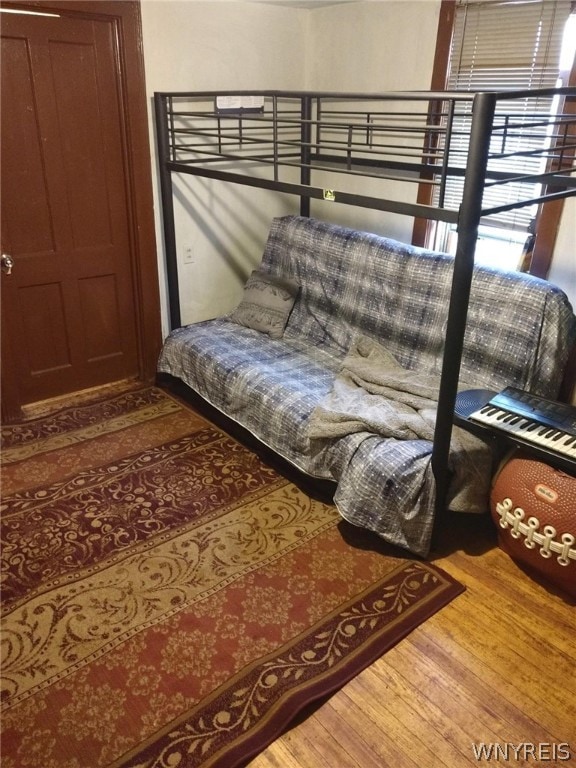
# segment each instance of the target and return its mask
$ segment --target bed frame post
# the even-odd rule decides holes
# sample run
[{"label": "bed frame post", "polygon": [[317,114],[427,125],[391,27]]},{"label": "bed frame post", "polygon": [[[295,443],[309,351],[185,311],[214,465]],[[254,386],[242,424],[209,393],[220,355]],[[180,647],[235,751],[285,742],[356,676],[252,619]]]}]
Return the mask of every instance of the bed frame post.
[{"label": "bed frame post", "polygon": [[170,319],[170,330],[180,327],[181,321],[177,256],[173,196],[172,175],[166,164],[172,159],[170,155],[170,142],[168,124],[168,114],[166,102],[169,97],[157,91],[154,95],[157,150],[162,208],[165,253]]},{"label": "bed frame post", "polygon": [[446,500],[449,483],[448,462],[454,412],[466,326],[466,321],[474,264],[474,258],[482,207],[482,201],[496,101],[494,93],[482,93],[475,96],[473,104],[471,134],[462,200],[458,225],[458,239],[454,265],[436,422],[433,449],[431,461],[436,484],[436,518],[441,517],[446,511]]},{"label": "bed frame post", "polygon": [[[312,114],[312,98],[309,96],[301,96],[301,184],[309,187],[311,180],[311,171],[310,167],[311,157],[311,146],[312,126],[311,122]],[[300,216],[310,217],[310,196],[300,196]]]}]

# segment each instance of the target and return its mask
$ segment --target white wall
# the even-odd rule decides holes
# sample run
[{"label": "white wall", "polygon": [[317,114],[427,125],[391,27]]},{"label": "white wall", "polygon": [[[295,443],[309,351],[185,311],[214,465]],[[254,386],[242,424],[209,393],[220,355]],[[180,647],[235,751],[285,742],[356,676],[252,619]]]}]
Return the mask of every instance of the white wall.
[{"label": "white wall", "polygon": [[[147,89],[150,102],[150,132],[154,138],[152,98],[155,91],[302,89],[305,76],[306,10],[239,2],[198,2],[171,0],[142,0],[141,6]],[[194,262],[179,265],[182,320],[186,323],[217,316],[233,307],[238,302],[246,277],[261,258],[263,245],[272,217],[296,210],[297,201],[263,191],[190,176],[174,177],[177,245],[180,262],[185,247],[192,246]],[[159,260],[162,288],[163,326],[167,331],[167,303],[164,282],[164,253],[157,176],[154,182]],[[155,145],[152,137],[153,164],[156,171]]]},{"label": "white wall", "polygon": [[[147,88],[150,100],[154,91],[252,89],[381,92],[392,90],[428,90],[434,56],[440,0],[376,0],[306,9],[258,2],[179,0],[141,0]],[[292,197],[190,176],[177,180],[175,197],[178,250],[190,245],[194,252],[194,264],[180,264],[182,316],[185,323],[213,317],[232,308],[239,300],[243,284],[251,268],[259,261],[271,217],[297,211],[298,201]],[[413,221],[408,217],[312,200],[312,215],[410,242]],[[565,290],[576,308],[576,199],[566,203],[550,279]],[[163,238],[157,201],[157,231],[160,271],[164,275]],[[404,200],[415,201],[416,185],[408,185]],[[167,330],[166,300],[163,296],[164,326]],[[362,180],[363,189],[351,190],[371,194]]]},{"label": "white wall", "polygon": [[566,293],[576,313],[576,198],[565,199],[562,218],[555,247],[554,257],[548,279],[563,289]]},{"label": "white wall", "polygon": [[[196,0],[142,0],[142,19],[147,88],[150,101],[155,91],[248,89],[377,91],[427,88],[434,54],[435,34],[439,5],[435,0],[372,1],[307,9],[248,2],[200,2]],[[246,277],[259,260],[271,217],[297,211],[298,202],[296,198],[189,176],[175,180],[175,218],[180,262],[185,246],[194,248],[194,264],[179,263],[180,289],[183,322],[192,322],[221,314],[237,304]],[[412,223],[407,217],[313,201],[312,215],[409,240]],[[163,234],[155,179],[157,233],[160,273],[164,277]],[[163,326],[167,329],[167,301],[163,290]],[[416,194],[415,188],[408,193],[408,201]]]},{"label": "white wall", "polygon": [[[307,89],[361,93],[382,93],[390,91],[429,90],[435,50],[440,3],[433,0],[377,0],[372,2],[352,3],[316,9],[310,15],[308,72],[306,83]],[[341,224],[382,234],[407,242],[411,241],[413,221],[410,217],[355,207],[328,204],[322,201],[312,201],[311,214]],[[346,191],[412,203],[416,202],[417,184],[369,184],[366,179],[345,180]],[[322,185],[321,177],[315,174],[315,183]]]},{"label": "white wall", "polygon": [[361,93],[421,89],[429,89],[435,46],[440,3],[435,0],[382,0],[378,2],[352,3],[315,9],[310,15],[310,32],[309,43],[311,52],[305,87],[310,89],[348,91]]}]

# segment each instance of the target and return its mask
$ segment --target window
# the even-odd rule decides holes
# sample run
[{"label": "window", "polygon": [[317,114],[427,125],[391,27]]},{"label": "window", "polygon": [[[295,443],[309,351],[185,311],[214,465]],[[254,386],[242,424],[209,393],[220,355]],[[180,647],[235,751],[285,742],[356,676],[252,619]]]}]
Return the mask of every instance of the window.
[{"label": "window", "polygon": [[[567,84],[574,57],[574,39],[576,35],[570,0],[458,0],[453,9],[453,27],[447,64],[444,56],[445,86],[448,90],[466,90],[470,91],[545,88]],[[506,212],[481,223],[476,260],[489,262],[498,253],[498,263],[514,269],[526,264],[527,249],[532,248],[535,222],[538,212],[536,205]],[[558,109],[558,104],[548,99],[526,99],[520,112],[515,108],[515,123],[527,126],[519,132],[518,146],[525,150],[550,145],[550,136],[533,128],[532,114],[548,115]],[[453,253],[456,236],[454,226],[440,223],[428,233],[428,246]],[[526,155],[511,162],[503,160],[501,170],[540,173],[540,161]],[[464,180],[454,178],[447,187],[446,202],[448,207],[458,207]],[[499,197],[508,185],[494,187],[486,193],[494,198],[485,197],[485,205],[499,205],[510,201]],[[456,129],[467,133],[471,115],[463,115]],[[521,196],[528,198],[537,196],[538,190],[524,189]],[[442,66],[442,58],[437,51],[436,66]],[[501,108],[506,111],[510,108],[504,101]],[[438,71],[434,75],[438,84]]]}]

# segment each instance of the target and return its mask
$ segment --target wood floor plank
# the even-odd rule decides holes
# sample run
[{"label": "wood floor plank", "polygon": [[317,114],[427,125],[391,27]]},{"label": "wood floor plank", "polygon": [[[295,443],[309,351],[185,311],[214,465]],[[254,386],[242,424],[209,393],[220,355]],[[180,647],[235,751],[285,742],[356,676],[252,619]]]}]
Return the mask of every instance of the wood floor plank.
[{"label": "wood floor plank", "polygon": [[[383,762],[383,755],[379,748],[382,735],[381,731],[373,723],[347,696],[337,697],[336,706],[329,702],[323,710],[322,724],[338,746],[336,765],[353,765],[359,768],[382,768]],[[306,732],[309,737],[311,732],[307,727]],[[398,759],[397,750],[393,759]],[[405,768],[413,768],[411,763]]]},{"label": "wood floor plank", "polygon": [[[576,707],[573,688],[565,683],[573,678],[574,667],[556,652],[552,645],[548,646],[515,629],[513,620],[504,622],[496,610],[491,623],[491,614],[483,613],[481,603],[475,603],[474,622],[470,621],[470,611],[465,608],[464,601],[457,606],[452,604],[442,617],[438,617],[438,627],[442,629],[441,638],[453,658],[481,664],[482,675],[491,680],[494,687],[513,701],[521,699],[527,712],[538,711],[539,720],[548,727],[552,727],[568,719],[576,723]],[[436,625],[432,623],[427,627],[422,628],[425,635],[433,632]],[[482,627],[490,627],[489,631],[482,631]],[[562,714],[559,722],[559,710]],[[471,598],[468,602],[471,608]]]},{"label": "wood floor plank", "polygon": [[[379,766],[397,766],[401,768],[415,768],[419,765],[418,756],[413,749],[406,749],[404,744],[405,734],[401,723],[392,715],[387,716],[388,727],[385,732],[381,727],[382,712],[378,701],[369,701],[365,694],[365,685],[371,685],[367,680],[368,671],[358,676],[354,685],[347,685],[343,696],[334,696],[329,703],[330,708],[338,712],[342,720],[350,723],[356,734],[356,741],[363,741]],[[348,742],[347,749],[355,754],[354,745]],[[380,691],[379,700],[383,701],[384,697]],[[341,738],[337,733],[336,738]]]},{"label": "wood floor plank", "polygon": [[[566,727],[567,723],[574,722],[576,713],[573,701],[573,693],[567,688],[565,678],[559,677],[552,683],[553,669],[546,677],[541,674],[540,667],[546,663],[544,656],[537,668],[522,665],[519,660],[519,650],[504,648],[496,642],[485,643],[483,639],[455,629],[453,636],[447,640],[443,637],[443,644],[447,651],[446,663],[459,662],[474,669],[481,679],[488,681],[498,698],[504,697],[509,702],[520,701],[525,712],[536,719],[551,732]],[[422,633],[437,642],[439,636],[436,632],[432,633],[424,629]],[[565,734],[558,732],[559,738],[565,738]]]},{"label": "wood floor plank", "polygon": [[406,706],[415,710],[418,716],[416,731],[421,734],[424,728],[428,736],[428,732],[431,728],[440,737],[433,742],[438,754],[446,753],[447,744],[451,744],[466,759],[470,757],[470,744],[479,738],[490,741],[498,738],[501,722],[494,714],[483,711],[482,703],[471,696],[469,690],[459,685],[459,681],[454,676],[445,675],[441,678],[442,670],[435,665],[423,665],[421,654],[408,644],[402,644],[389,660],[383,659],[374,666],[375,673],[383,680],[394,680],[394,693],[404,701]]},{"label": "wood floor plank", "polygon": [[[404,723],[398,718],[397,713],[387,708],[390,702],[386,691],[375,690],[370,668],[356,678],[344,689],[345,697],[334,696],[330,703],[331,707],[338,710],[343,718],[350,718],[359,738],[368,743],[371,750],[380,760],[380,765],[402,768],[416,768],[433,757],[433,753],[424,745],[412,743],[412,736],[407,730]],[[388,727],[384,731],[380,725],[384,716]]]},{"label": "wood floor plank", "polygon": [[436,709],[432,715],[441,719],[445,717],[460,723],[473,741],[492,742],[504,737],[506,741],[519,742],[529,734],[536,740],[546,741],[551,734],[535,720],[524,713],[517,703],[510,702],[501,696],[495,699],[492,688],[478,675],[463,665],[455,663],[447,653],[439,657],[431,643],[424,645],[408,637],[407,641],[398,645],[393,656],[387,663],[400,669],[411,686],[424,694]]},{"label": "wood floor plank", "polygon": [[[463,647],[477,649],[481,644],[485,660],[507,667],[516,679],[526,675],[538,674],[544,684],[548,678],[551,685],[558,677],[568,680],[573,672],[573,661],[570,657],[567,641],[562,651],[558,648],[553,637],[548,637],[533,619],[527,620],[517,612],[507,611],[498,599],[494,599],[493,604],[489,606],[478,599],[474,599],[474,615],[472,621],[469,612],[472,602],[472,598],[454,604],[441,621],[454,620],[458,626],[455,630]],[[492,632],[478,635],[477,626],[489,626],[492,621]]]},{"label": "wood floor plank", "polygon": [[300,765],[305,765],[310,758],[318,768],[333,768],[334,764],[344,768],[361,768],[356,759],[348,753],[342,751],[337,741],[331,737],[326,725],[326,718],[320,720],[312,719],[298,730],[294,730],[288,733],[286,741],[300,761]]},{"label": "wood floor plank", "polygon": [[250,768],[301,768],[301,764],[297,760],[291,749],[291,743],[286,734],[283,737],[276,740],[263,752],[250,762]]},{"label": "wood floor plank", "polygon": [[[575,628],[574,613],[565,597],[560,597],[545,586],[537,590],[530,576],[509,558],[504,555],[492,561],[487,557],[480,562],[472,558],[466,558],[460,553],[454,553],[449,562],[442,565],[448,571],[460,574],[460,580],[466,578],[467,587],[475,589],[490,605],[495,597],[499,599],[504,610],[515,615],[518,621],[524,625],[530,623],[531,629],[547,636],[548,640],[553,643],[567,641],[570,648]],[[547,623],[551,620],[555,623],[555,632],[551,638],[547,633]],[[547,599],[541,599],[545,593]],[[520,605],[522,610],[517,610]]]},{"label": "wood floor plank", "polygon": [[[378,717],[377,723],[380,724],[381,739],[392,738],[398,747],[412,758],[417,766],[434,764],[440,766],[457,764],[463,758],[459,746],[459,725],[444,719],[439,729],[435,723],[425,719],[421,710],[421,694],[413,689],[411,697],[403,697],[393,675],[387,676],[377,674],[378,663],[376,663],[347,688],[347,696],[355,698],[357,705],[364,708],[366,700]],[[386,722],[386,730],[381,727],[381,722]],[[426,738],[421,738],[424,731]]]}]

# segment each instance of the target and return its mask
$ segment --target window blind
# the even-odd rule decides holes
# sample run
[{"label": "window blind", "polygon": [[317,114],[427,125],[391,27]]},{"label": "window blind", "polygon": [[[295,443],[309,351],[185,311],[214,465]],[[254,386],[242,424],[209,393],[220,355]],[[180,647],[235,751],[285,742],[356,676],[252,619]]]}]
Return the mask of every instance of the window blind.
[{"label": "window blind", "polygon": [[[557,86],[563,31],[572,6],[570,0],[462,0],[457,4],[451,50],[447,88],[451,90],[483,91],[521,90]],[[509,114],[510,128],[503,153],[500,134],[496,132],[491,145],[491,153],[506,155],[518,151],[540,150],[548,146],[551,138],[544,127],[537,125],[539,117],[548,116],[556,107],[551,98],[499,101],[496,116]],[[484,193],[483,208],[494,207],[537,196],[538,186],[523,181],[488,187]],[[471,119],[471,107],[456,116],[449,163],[457,167],[464,167]],[[542,157],[526,155],[515,158],[501,157],[490,161],[489,170],[526,174],[542,172],[545,161]],[[491,224],[526,231],[535,213],[533,206],[493,215],[489,220]],[[462,195],[463,179],[451,179],[446,187],[445,207],[458,208]]]}]

